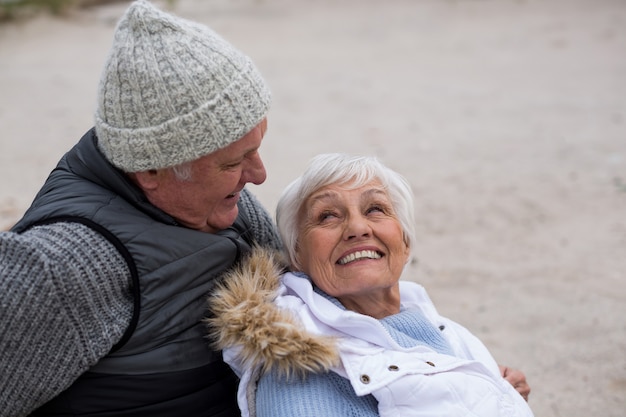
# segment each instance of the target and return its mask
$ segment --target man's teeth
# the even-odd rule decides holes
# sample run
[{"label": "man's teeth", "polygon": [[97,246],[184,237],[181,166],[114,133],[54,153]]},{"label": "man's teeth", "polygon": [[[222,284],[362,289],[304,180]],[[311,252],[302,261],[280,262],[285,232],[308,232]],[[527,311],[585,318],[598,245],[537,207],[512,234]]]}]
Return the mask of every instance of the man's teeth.
[{"label": "man's teeth", "polygon": [[359,251],[346,256],[338,261],[339,265],[344,265],[353,261],[365,258],[370,259],[378,259],[382,257],[378,252],[371,250],[362,250],[364,251]]}]

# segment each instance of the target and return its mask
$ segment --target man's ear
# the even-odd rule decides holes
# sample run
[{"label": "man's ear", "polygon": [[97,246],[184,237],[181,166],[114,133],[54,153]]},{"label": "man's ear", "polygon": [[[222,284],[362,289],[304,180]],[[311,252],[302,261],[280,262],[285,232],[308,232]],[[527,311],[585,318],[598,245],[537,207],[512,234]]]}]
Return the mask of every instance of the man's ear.
[{"label": "man's ear", "polygon": [[159,170],[149,170],[129,174],[130,177],[136,185],[145,191],[150,191],[154,190],[158,187],[159,183]]}]

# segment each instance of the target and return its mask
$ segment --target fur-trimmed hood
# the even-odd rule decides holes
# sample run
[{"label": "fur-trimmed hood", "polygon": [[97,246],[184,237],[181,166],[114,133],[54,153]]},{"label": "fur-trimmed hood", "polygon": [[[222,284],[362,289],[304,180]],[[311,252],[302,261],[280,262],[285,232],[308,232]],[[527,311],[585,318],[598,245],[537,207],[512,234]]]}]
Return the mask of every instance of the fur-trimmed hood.
[{"label": "fur-trimmed hood", "polygon": [[263,373],[273,370],[285,375],[326,372],[339,362],[339,353],[335,338],[311,334],[307,332],[297,318],[287,310],[278,307],[273,302],[281,289],[280,278],[285,269],[285,265],[280,254],[257,246],[239,265],[224,276],[222,281],[208,301],[213,316],[207,320],[209,327],[209,334],[216,348],[237,350],[239,359],[245,368],[259,369]]}]

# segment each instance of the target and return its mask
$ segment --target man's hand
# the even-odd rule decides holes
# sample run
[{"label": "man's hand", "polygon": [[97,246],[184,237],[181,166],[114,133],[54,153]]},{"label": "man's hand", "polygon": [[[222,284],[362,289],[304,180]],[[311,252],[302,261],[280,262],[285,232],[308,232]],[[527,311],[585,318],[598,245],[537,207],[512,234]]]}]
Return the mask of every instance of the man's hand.
[{"label": "man's hand", "polygon": [[531,390],[526,380],[526,378],[523,372],[519,370],[500,365],[499,366],[502,377],[508,381],[520,394],[527,402]]}]

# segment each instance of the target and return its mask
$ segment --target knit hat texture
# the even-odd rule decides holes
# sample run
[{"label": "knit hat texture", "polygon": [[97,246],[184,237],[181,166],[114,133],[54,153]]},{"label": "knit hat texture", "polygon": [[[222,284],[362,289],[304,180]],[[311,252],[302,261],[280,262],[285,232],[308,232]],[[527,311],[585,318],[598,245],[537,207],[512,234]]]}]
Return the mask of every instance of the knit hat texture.
[{"label": "knit hat texture", "polygon": [[145,0],[140,0],[131,4],[116,28],[112,49],[105,65],[99,86],[95,125],[99,148],[113,165],[126,172],[136,172],[169,167],[191,161],[225,147],[244,136],[266,117],[271,99],[269,88],[250,59],[213,31],[207,27],[161,11]]}]

